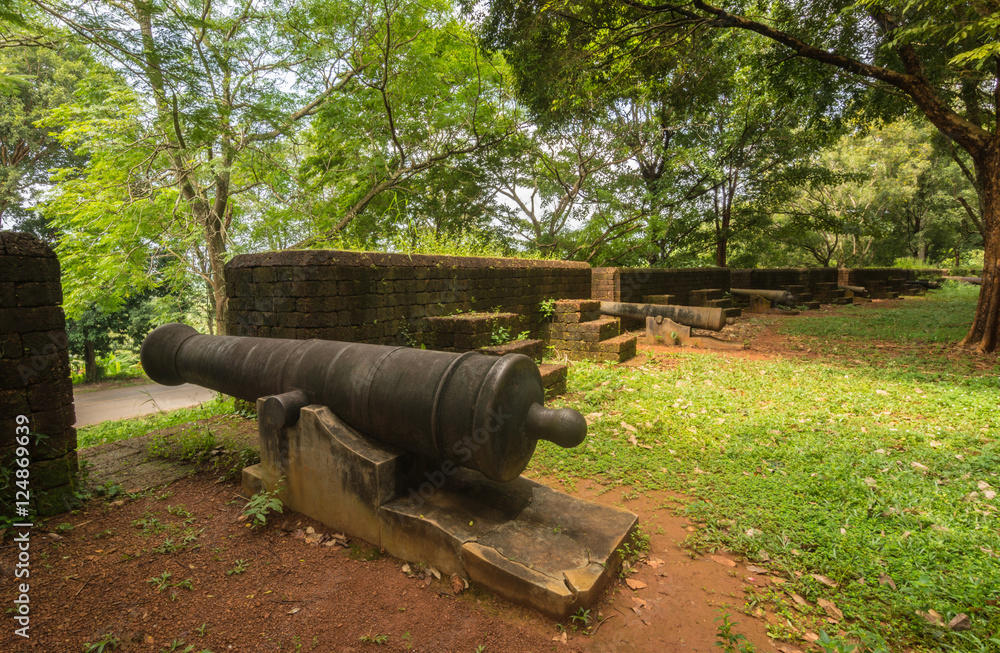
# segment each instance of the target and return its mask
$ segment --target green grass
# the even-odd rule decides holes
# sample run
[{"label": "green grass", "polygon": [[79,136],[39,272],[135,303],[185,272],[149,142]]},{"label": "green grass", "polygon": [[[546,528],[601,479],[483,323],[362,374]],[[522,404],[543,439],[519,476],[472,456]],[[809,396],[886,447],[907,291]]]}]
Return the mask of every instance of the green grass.
[{"label": "green grass", "polygon": [[153,414],[144,417],[111,421],[81,428],[77,430],[78,447],[82,449],[104,443],[113,442],[147,434],[148,432],[215,416],[234,413],[233,398],[216,398],[198,406]]},{"label": "green grass", "polygon": [[[570,393],[560,402],[591,416],[589,438],[580,448],[565,450],[541,441],[531,469],[570,481],[589,477],[609,485],[629,485],[636,491],[667,489],[683,492],[692,499],[681,511],[704,524],[689,544],[707,550],[724,547],[791,575],[787,588],[811,600],[832,599],[866,642],[893,650],[900,641],[942,651],[1000,651],[1000,609],[996,604],[1000,582],[1000,497],[986,500],[980,482],[1000,490],[1000,414],[995,360],[936,350],[895,365],[875,344],[905,346],[964,335],[964,327],[950,327],[975,306],[971,293],[948,289],[935,299],[893,304],[893,309],[845,309],[851,326],[840,326],[836,316],[789,321],[785,328],[823,341],[819,358],[756,361],[680,353],[636,367],[575,364],[570,373]],[[962,611],[972,617],[973,629],[965,633],[936,628],[914,614],[930,608],[949,618]],[[836,351],[850,338],[866,338],[873,347],[870,355],[846,357]],[[811,572],[833,578],[840,586],[834,591],[809,578]],[[897,589],[878,582],[887,573]],[[932,325],[928,314],[942,314]]]}]

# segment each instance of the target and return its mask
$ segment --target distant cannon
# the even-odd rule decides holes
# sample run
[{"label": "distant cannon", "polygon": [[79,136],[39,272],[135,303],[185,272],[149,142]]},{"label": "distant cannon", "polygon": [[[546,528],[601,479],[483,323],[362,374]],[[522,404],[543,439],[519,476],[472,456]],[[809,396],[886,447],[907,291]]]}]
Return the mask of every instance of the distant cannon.
[{"label": "distant cannon", "polygon": [[586,436],[586,421],[576,410],[543,408],[544,392],[538,368],[530,358],[516,353],[497,358],[468,351],[464,354],[398,347],[327,341],[201,335],[185,324],[169,324],[154,329],[144,340],[140,354],[142,366],[152,380],[168,386],[189,382],[249,401],[268,396],[258,417],[276,429],[295,422],[302,406],[321,403],[347,424],[365,435],[427,457],[474,469],[493,480],[510,481],[518,477],[530,460],[539,438],[567,447],[577,446]]},{"label": "distant cannon", "polygon": [[795,295],[789,292],[781,290],[753,289],[730,289],[730,294],[747,298],[755,296],[762,297],[773,303],[783,304],[789,306],[793,306],[797,303]]},{"label": "distant cannon", "polygon": [[907,285],[911,285],[920,286],[924,288],[931,289],[938,289],[942,286],[939,282],[923,279],[916,279],[912,280],[909,280],[905,282]]},{"label": "distant cannon", "polygon": [[863,296],[868,294],[867,288],[859,286],[847,285],[840,285],[839,288],[849,291],[858,296]]},{"label": "distant cannon", "polygon": [[627,303],[602,301],[600,310],[602,314],[645,321],[647,317],[665,318],[682,325],[703,329],[719,331],[734,320],[727,318],[723,309],[719,308]]}]

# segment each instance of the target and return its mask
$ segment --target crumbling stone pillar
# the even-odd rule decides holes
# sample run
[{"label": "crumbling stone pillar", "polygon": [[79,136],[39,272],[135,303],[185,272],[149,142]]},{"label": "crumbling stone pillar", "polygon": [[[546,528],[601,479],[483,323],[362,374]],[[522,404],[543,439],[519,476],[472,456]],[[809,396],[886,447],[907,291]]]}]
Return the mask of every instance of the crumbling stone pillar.
[{"label": "crumbling stone pillar", "polygon": [[16,471],[24,457],[17,438],[26,426],[29,436],[27,449],[29,462],[27,482],[32,514],[45,515],[54,514],[70,509],[75,500],[77,466],[75,419],[64,314],[60,306],[62,299],[59,262],[50,247],[30,234],[0,231],[0,506],[5,515],[14,516],[18,489]]}]

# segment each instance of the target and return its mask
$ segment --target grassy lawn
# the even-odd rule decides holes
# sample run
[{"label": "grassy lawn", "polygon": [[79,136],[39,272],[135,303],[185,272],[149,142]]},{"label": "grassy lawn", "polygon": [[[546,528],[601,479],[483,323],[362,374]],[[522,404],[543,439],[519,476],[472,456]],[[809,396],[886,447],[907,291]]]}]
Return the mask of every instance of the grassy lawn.
[{"label": "grassy lawn", "polygon": [[[700,354],[664,354],[637,365],[573,364],[568,394],[555,403],[579,409],[591,423],[589,438],[580,449],[564,450],[541,441],[531,469],[569,482],[588,477],[607,485],[628,485],[638,494],[654,488],[683,492],[691,501],[675,509],[703,524],[687,543],[696,550],[730,549],[754,563],[786,574],[789,580],[781,589],[750,597],[745,608],[751,613],[758,603],[776,604],[792,626],[820,607],[791,608],[793,592],[813,603],[824,598],[845,614],[838,626],[873,650],[902,650],[902,644],[929,651],[1000,651],[1000,500],[995,493],[1000,489],[1000,386],[997,361],[955,351],[953,345],[965,332],[975,306],[976,288],[949,287],[926,298],[866,307],[846,307],[823,317],[784,319],[781,329],[812,355],[758,360]],[[958,614],[968,614],[971,630],[952,630],[946,625]],[[772,635],[795,639],[792,628],[773,626]]]}]

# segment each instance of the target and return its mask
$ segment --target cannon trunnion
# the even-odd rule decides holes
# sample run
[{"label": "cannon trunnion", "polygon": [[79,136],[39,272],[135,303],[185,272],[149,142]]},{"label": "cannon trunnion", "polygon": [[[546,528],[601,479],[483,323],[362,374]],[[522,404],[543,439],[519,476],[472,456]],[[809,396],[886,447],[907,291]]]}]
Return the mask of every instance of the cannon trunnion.
[{"label": "cannon trunnion", "polygon": [[168,386],[189,382],[249,401],[269,396],[261,416],[277,428],[295,421],[298,409],[307,404],[323,404],[348,425],[369,436],[423,456],[474,469],[493,480],[510,481],[517,477],[529,462],[538,439],[547,439],[567,448],[581,443],[586,434],[586,422],[576,410],[543,408],[544,393],[538,368],[527,356],[512,354],[498,358],[471,352],[462,354],[397,347],[317,340],[300,340],[202,335],[186,324],[167,324],[152,331],[141,346],[141,363],[152,380]]}]

